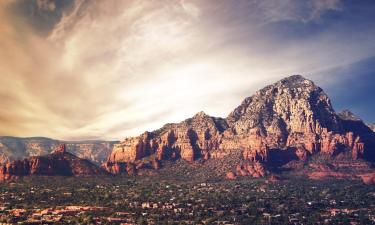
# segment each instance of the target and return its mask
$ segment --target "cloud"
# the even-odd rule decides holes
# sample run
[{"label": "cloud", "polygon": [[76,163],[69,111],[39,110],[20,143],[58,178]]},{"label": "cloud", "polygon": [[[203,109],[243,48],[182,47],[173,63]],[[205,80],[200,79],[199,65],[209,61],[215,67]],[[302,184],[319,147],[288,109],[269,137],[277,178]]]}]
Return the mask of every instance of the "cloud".
[{"label": "cloud", "polygon": [[[202,110],[216,116],[226,116],[243,98],[252,94],[259,88],[290,74],[304,73],[321,83],[329,79],[333,84],[338,76],[326,76],[324,72],[370,57],[375,47],[370,34],[374,34],[374,29],[356,27],[351,24],[346,27],[334,26],[327,28],[323,20],[325,13],[336,9],[345,14],[341,1],[272,1],[238,1],[238,5],[225,1],[170,0],[161,2],[148,0],[124,1],[111,0],[101,1],[76,0],[69,7],[58,5],[58,1],[38,1],[39,9],[59,19],[42,35],[26,20],[27,15],[10,13],[9,6],[2,1],[0,17],[1,21],[0,51],[0,82],[7,85],[0,86],[1,105],[0,110],[0,134],[28,136],[47,136],[64,139],[100,138],[117,139],[155,129],[168,122],[177,122]],[[302,25],[308,34],[302,37],[299,30]],[[322,29],[309,29],[311,22]],[[363,35],[356,35],[355,29],[363,29]],[[49,6],[51,2],[55,3],[56,9]]]},{"label": "cloud", "polygon": [[55,1],[53,0],[37,0],[37,5],[40,10],[55,11],[56,7]]},{"label": "cloud", "polygon": [[181,0],[181,4],[184,10],[189,14],[197,18],[199,17],[200,13],[200,11],[198,7],[194,4],[193,4],[190,2],[186,0]]},{"label": "cloud", "polygon": [[335,11],[342,10],[342,6],[341,0],[313,0],[309,2],[311,9],[310,18],[316,19],[321,17],[322,14],[329,10],[333,10]]},{"label": "cloud", "polygon": [[[8,15],[5,24],[14,29],[2,38],[7,41],[12,43],[5,46],[1,55],[4,60],[2,64],[4,69],[10,69],[2,79],[9,78],[10,82],[21,81],[12,90],[5,87],[1,88],[5,95],[17,98],[22,108],[26,107],[25,101],[29,100],[35,104],[35,110],[30,108],[24,109],[15,106],[10,110],[21,115],[5,115],[14,122],[23,123],[31,119],[21,113],[24,111],[38,117],[43,117],[43,128],[35,127],[34,133],[27,129],[23,129],[22,133],[29,135],[50,135],[66,138],[80,137],[95,134],[99,131],[102,137],[106,137],[105,130],[125,119],[130,120],[140,118],[142,114],[131,108],[138,108],[131,99],[122,98],[124,90],[141,83],[157,78],[149,71],[153,69],[158,70],[163,63],[167,65],[174,55],[186,50],[189,35],[190,20],[194,18],[191,14],[191,7],[189,12],[178,3],[161,7],[157,4],[145,1],[139,2],[129,1],[120,3],[116,1],[96,2],[85,6],[85,1],[77,1],[71,11],[65,14],[46,39],[40,38],[31,32],[25,32],[22,40],[11,38],[18,35],[17,29],[28,31],[26,24],[19,24],[15,29]],[[120,106],[126,108],[122,113],[112,113],[113,110],[119,110]],[[159,57],[164,58],[156,64],[154,59]],[[107,116],[116,114],[118,118],[111,118]],[[141,90],[134,90],[133,95]],[[17,92],[23,95],[18,97]],[[127,7],[126,11],[121,9]],[[7,128],[3,128],[5,133]],[[27,124],[22,125],[26,128]]]},{"label": "cloud", "polygon": [[85,8],[84,6],[88,4],[87,1],[83,0],[75,0],[73,4],[73,8],[69,11],[68,12],[64,12],[61,19],[60,19],[59,23],[56,24],[48,38],[48,39],[52,41],[56,41],[63,36],[66,31],[72,29],[72,28],[80,17],[80,14],[82,14]]},{"label": "cloud", "polygon": [[335,10],[333,11],[341,10],[341,0],[308,0],[304,1],[296,0],[287,0],[283,1],[273,0],[258,0],[253,2],[253,7],[257,9],[261,17],[267,22],[293,21],[300,22],[306,22],[318,20],[326,11]]}]

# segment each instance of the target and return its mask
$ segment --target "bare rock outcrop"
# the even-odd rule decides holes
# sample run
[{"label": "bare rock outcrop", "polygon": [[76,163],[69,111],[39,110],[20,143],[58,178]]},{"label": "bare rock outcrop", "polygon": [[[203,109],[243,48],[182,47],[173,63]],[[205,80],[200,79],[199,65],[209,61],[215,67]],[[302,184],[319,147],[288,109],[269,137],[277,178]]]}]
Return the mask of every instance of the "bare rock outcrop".
[{"label": "bare rock outcrop", "polygon": [[226,179],[231,180],[235,180],[237,177],[235,173],[231,171],[230,171],[226,173]]},{"label": "bare rock outcrop", "polygon": [[58,146],[53,152],[53,153],[58,154],[62,154],[66,153],[66,145],[64,144],[62,144]]},{"label": "bare rock outcrop", "polygon": [[264,177],[265,177],[267,173],[264,167],[261,163],[257,162],[253,163],[255,164],[245,164],[244,167],[248,171],[249,175],[255,178]]},{"label": "bare rock outcrop", "polygon": [[245,177],[249,177],[258,178],[265,177],[267,174],[267,172],[264,166],[259,162],[254,162],[256,163],[250,163],[240,164],[236,165],[236,169],[235,172],[231,171],[230,171],[226,174],[226,178],[229,179],[234,179],[238,176]]}]

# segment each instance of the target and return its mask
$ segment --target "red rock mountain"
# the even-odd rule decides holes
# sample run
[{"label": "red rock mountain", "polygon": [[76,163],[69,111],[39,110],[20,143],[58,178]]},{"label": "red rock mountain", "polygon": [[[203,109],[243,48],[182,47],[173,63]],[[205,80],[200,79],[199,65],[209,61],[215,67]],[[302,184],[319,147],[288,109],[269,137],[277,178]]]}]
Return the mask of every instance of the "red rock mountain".
[{"label": "red rock mountain", "polygon": [[[323,153],[334,156],[343,152],[349,153],[353,159],[362,158],[369,160],[374,160],[374,133],[360,120],[354,120],[350,117],[336,114],[329,98],[320,87],[316,86],[313,82],[299,75],[294,75],[261,89],[252,96],[247,98],[225,118],[218,118],[207,115],[203,112],[199,112],[193,117],[179,123],[165,125],[161,129],[150,132],[146,132],[137,137],[127,138],[120,143],[115,145],[106,163],[103,164],[104,168],[113,173],[119,173],[126,172],[124,165],[130,165],[144,158],[151,158],[155,161],[182,159],[192,162],[198,159],[205,160],[212,158],[219,158],[223,159],[233,152],[240,152],[244,160],[277,166],[294,159],[304,160],[317,153]],[[240,166],[237,171],[247,171],[250,166]]]},{"label": "red rock mountain", "polygon": [[43,156],[35,156],[22,160],[16,160],[5,164],[0,166],[0,180],[6,180],[20,177],[24,176],[35,175],[43,175],[50,176],[54,175],[67,176],[77,176],[98,175],[107,174],[104,170],[98,167],[87,160],[86,159],[82,159],[66,151],[66,148],[64,144],[62,144],[57,147],[55,151],[50,154]]}]

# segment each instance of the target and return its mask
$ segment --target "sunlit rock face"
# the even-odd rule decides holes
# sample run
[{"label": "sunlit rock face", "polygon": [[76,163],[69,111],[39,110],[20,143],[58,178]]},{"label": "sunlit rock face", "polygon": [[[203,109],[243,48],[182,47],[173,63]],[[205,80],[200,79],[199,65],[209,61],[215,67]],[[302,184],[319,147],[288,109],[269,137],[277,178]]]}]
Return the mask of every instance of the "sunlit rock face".
[{"label": "sunlit rock face", "polygon": [[320,87],[299,75],[294,75],[266,87],[257,92],[251,97],[246,98],[239,106],[224,119],[211,117],[202,112],[189,119],[177,124],[168,124],[158,130],[151,132],[147,132],[138,137],[128,138],[116,145],[108,159],[108,162],[132,162],[153,155],[159,160],[171,160],[179,158],[191,162],[197,159],[225,158],[230,151],[241,151],[243,159],[253,162],[271,162],[270,154],[274,151],[280,151],[283,157],[290,157],[294,159],[305,160],[312,154],[322,152],[333,156],[342,152],[349,151],[354,159],[372,155],[365,153],[372,150],[365,147],[368,141],[373,139],[373,132],[355,127],[351,129],[348,120],[336,114],[328,97]]},{"label": "sunlit rock face", "polygon": [[288,133],[320,133],[322,128],[326,128],[330,131],[341,132],[342,128],[336,115],[332,108],[331,103],[328,97],[321,88],[317,87],[312,81],[306,79],[299,75],[295,75],[282,80],[274,84],[264,88],[251,97],[245,99],[240,106],[235,109],[226,119],[236,134],[248,133],[250,129],[259,128],[263,134],[271,134],[285,143],[286,139],[282,136]]},{"label": "sunlit rock face", "polygon": [[102,169],[87,160],[78,157],[72,154],[67,152],[65,144],[61,144],[50,154],[42,156],[34,156],[21,160],[17,160],[0,165],[0,181],[5,180],[22,177],[23,176],[37,175],[50,176],[56,175],[65,176],[78,176],[99,175],[103,175],[107,173]]}]

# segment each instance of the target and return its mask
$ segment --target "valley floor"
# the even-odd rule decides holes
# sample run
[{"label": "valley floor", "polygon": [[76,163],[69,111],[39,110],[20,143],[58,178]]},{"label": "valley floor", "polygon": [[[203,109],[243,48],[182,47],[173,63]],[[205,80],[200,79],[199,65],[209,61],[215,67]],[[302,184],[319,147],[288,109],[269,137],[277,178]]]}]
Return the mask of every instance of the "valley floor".
[{"label": "valley floor", "polygon": [[24,178],[16,182],[9,182],[0,184],[0,222],[9,223],[38,224],[42,223],[57,224],[201,224],[348,224],[375,224],[375,185],[367,186],[360,183],[346,180],[333,180],[313,181],[302,178],[286,178],[275,183],[270,182],[264,179],[240,178],[234,181],[229,181],[220,179],[200,180],[172,177],[159,174],[149,177],[101,177],[85,178],[63,177],[32,177]]}]

